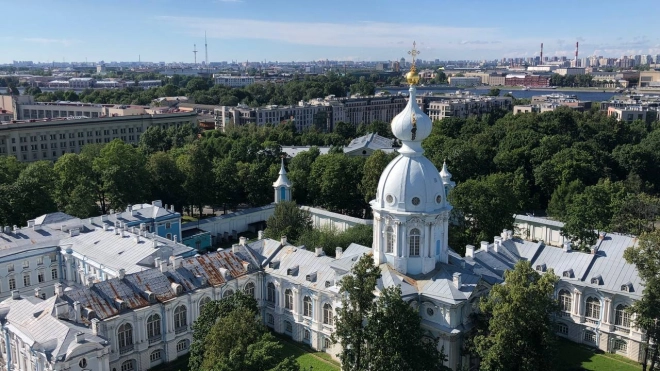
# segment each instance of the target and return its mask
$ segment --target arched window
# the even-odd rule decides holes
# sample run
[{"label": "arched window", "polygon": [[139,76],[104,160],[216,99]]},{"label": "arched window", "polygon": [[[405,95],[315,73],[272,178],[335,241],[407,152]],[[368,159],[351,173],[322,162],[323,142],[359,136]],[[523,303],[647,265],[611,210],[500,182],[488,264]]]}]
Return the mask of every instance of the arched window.
[{"label": "arched window", "polygon": [[285,332],[290,334],[291,332],[292,334],[292,323],[288,321],[286,321],[284,322],[285,326]]},{"label": "arched window", "polygon": [[323,341],[323,349],[329,349],[331,346],[331,342],[329,338],[327,337],[325,337]]},{"label": "arched window", "polygon": [[437,240],[436,243],[436,256],[439,256],[441,252],[441,249],[440,240]]},{"label": "arched window", "polygon": [[285,292],[285,308],[289,310],[293,310],[293,295],[291,290],[289,289],[288,288]]},{"label": "arched window", "polygon": [[128,323],[125,323],[118,328],[118,337],[120,352],[124,348],[132,347],[133,345],[132,329],[132,325]]},{"label": "arched window", "polygon": [[615,326],[621,326],[619,327],[629,328],[630,326],[630,313],[626,311],[627,307],[621,304],[616,307],[615,312]]},{"label": "arched window", "polygon": [[303,315],[307,317],[311,317],[312,315],[312,302],[310,297],[309,296],[305,296],[303,300]]},{"label": "arched window", "polygon": [[202,298],[199,303],[199,313],[201,314],[204,307],[207,303],[211,302],[211,299],[207,296],[206,296]]},{"label": "arched window", "polygon": [[249,296],[254,297],[255,291],[255,286],[253,282],[249,282],[245,285],[244,290],[245,294]]},{"label": "arched window", "polygon": [[561,290],[559,293],[559,298],[558,296],[559,301],[560,309],[561,312],[570,314],[572,305],[572,297],[569,291],[565,290]]},{"label": "arched window", "polygon": [[121,371],[131,371],[135,370],[134,364],[134,360],[127,360],[121,364]]},{"label": "arched window", "polygon": [[160,315],[156,314],[151,314],[147,319],[147,331],[149,342],[160,340],[161,336],[161,320]]},{"label": "arched window", "polygon": [[267,324],[271,326],[274,325],[274,316],[271,314],[267,314]]},{"label": "arched window", "polygon": [[597,298],[591,297],[589,297],[586,301],[586,317],[590,318],[594,320],[599,320],[600,318],[600,302]]},{"label": "arched window", "polygon": [[230,289],[229,289],[225,291],[223,295],[223,298],[229,297],[233,295],[234,293],[234,291]]},{"label": "arched window", "polygon": [[415,228],[414,228],[410,230],[409,239],[409,256],[413,257],[415,256],[419,256],[420,254],[420,233],[419,229]]},{"label": "arched window", "polygon": [[311,335],[309,330],[304,330],[303,333],[303,340],[309,342],[311,339]]},{"label": "arched window", "polygon": [[282,201],[287,201],[286,198],[286,189],[283,185],[281,188],[280,186],[280,197]]},{"label": "arched window", "polygon": [[329,325],[333,325],[333,310],[332,306],[328,303],[325,303],[323,307],[323,323]]},{"label": "arched window", "polygon": [[275,287],[273,283],[271,281],[267,286],[267,301],[273,304],[275,303]]},{"label": "arched window", "polygon": [[176,306],[174,313],[174,322],[175,332],[180,329],[184,329],[187,325],[187,309],[185,305],[181,305],[177,307]]},{"label": "arched window", "polygon": [[387,227],[386,230],[386,248],[385,252],[388,253],[393,253],[394,247],[394,231],[392,227]]},{"label": "arched window", "polygon": [[190,343],[188,339],[184,339],[184,340],[179,341],[176,346],[177,352],[181,352],[186,351],[189,347]]}]

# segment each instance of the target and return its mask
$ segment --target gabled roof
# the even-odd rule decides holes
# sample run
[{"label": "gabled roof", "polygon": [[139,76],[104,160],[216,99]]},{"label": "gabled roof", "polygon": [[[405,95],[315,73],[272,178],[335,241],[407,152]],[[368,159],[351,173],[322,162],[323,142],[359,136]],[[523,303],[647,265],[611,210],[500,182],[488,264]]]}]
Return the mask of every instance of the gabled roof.
[{"label": "gabled roof", "polygon": [[354,139],[344,148],[344,153],[348,153],[353,152],[359,150],[369,149],[374,150],[393,150],[393,140],[381,136],[376,133],[369,133],[365,135]]},{"label": "gabled roof", "polygon": [[[267,274],[284,277],[289,281],[314,290],[336,292],[335,279],[335,272],[330,265],[335,259],[324,255],[320,256],[316,256],[315,252],[308,251],[303,248],[292,246],[283,246],[275,255],[271,260],[274,264],[265,266],[264,269]],[[307,280],[307,275],[316,275],[315,279],[311,280]],[[330,287],[326,287],[326,281],[330,283]]]}]

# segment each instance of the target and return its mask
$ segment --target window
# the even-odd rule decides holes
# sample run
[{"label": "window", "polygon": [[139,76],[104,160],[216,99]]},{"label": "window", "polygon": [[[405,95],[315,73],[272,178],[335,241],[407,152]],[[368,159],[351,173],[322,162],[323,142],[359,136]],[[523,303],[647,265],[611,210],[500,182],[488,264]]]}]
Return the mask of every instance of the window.
[{"label": "window", "polygon": [[274,325],[274,316],[271,314],[267,314],[267,324],[270,325]]},{"label": "window", "polygon": [[204,307],[207,303],[211,302],[211,300],[210,298],[205,296],[205,297],[202,298],[199,303],[199,309],[200,315]]},{"label": "window", "polygon": [[124,362],[121,364],[121,371],[132,371],[135,369],[134,366],[134,362],[133,360],[129,360]]},{"label": "window", "polygon": [[394,232],[392,227],[387,227],[386,232],[386,253],[393,253],[394,245]]},{"label": "window", "polygon": [[57,279],[58,277],[58,273],[57,268],[52,268],[51,271],[51,276],[53,280]]},{"label": "window", "polygon": [[623,340],[619,339],[615,339],[617,340],[614,340],[613,347],[614,351],[621,352],[627,352],[627,342]]},{"label": "window", "polygon": [[587,317],[595,320],[599,320],[600,316],[600,302],[597,298],[591,297],[587,299],[586,304],[586,315]]},{"label": "window", "polygon": [[15,290],[16,288],[16,282],[14,276],[9,276],[9,281],[8,279],[9,285],[9,290]]},{"label": "window", "polygon": [[331,342],[329,338],[325,337],[323,341],[323,349],[329,349],[331,346]]},{"label": "window", "polygon": [[267,301],[274,304],[275,302],[275,287],[273,283],[272,282],[267,284]]},{"label": "window", "polygon": [[171,233],[167,233],[166,236],[166,237],[168,240],[172,240],[172,235]]},{"label": "window", "polygon": [[289,310],[293,310],[293,298],[292,291],[289,289],[288,288],[285,292],[285,308]]},{"label": "window", "polygon": [[310,297],[309,296],[305,296],[303,300],[303,315],[309,317],[313,316],[312,315],[312,302]]},{"label": "window", "polygon": [[596,343],[596,334],[593,332],[589,331],[585,331],[584,336],[584,341],[592,343]]},{"label": "window", "polygon": [[615,310],[615,326],[620,326],[625,328],[629,328],[630,326],[630,314],[627,310],[626,311],[627,307],[623,305],[618,305]]},{"label": "window", "polygon": [[44,272],[45,271],[42,270],[38,271],[38,282],[41,283],[45,282],[44,273]]},{"label": "window", "polygon": [[84,368],[88,367],[87,366],[87,360],[84,358],[82,358],[79,362],[79,367]]},{"label": "window", "polygon": [[14,265],[10,263],[10,264],[7,265],[7,268],[8,272],[13,272],[14,270]]},{"label": "window", "polygon": [[178,342],[176,348],[178,353],[186,350],[189,348],[189,340],[185,339]]},{"label": "window", "polygon": [[420,204],[420,199],[417,197],[413,197],[412,199],[412,203],[415,207],[416,206]]},{"label": "window", "polygon": [[420,233],[419,229],[415,228],[414,229],[410,230],[409,243],[409,256],[419,256],[420,254]]},{"label": "window", "polygon": [[175,309],[174,314],[174,323],[175,329],[178,329],[183,328],[187,326],[187,309],[184,305],[180,305]]},{"label": "window", "polygon": [[161,335],[161,320],[160,315],[156,314],[151,314],[147,319],[147,330],[148,338],[151,339],[159,337],[160,339]]},{"label": "window", "polygon": [[556,332],[563,335],[568,335],[568,327],[566,324],[562,323],[558,323],[556,327]]},{"label": "window", "polygon": [[45,257],[42,256],[38,257],[37,261],[37,265],[43,265],[44,259],[44,258]]},{"label": "window", "polygon": [[[133,345],[132,329],[132,325],[128,323],[125,323],[118,328],[119,349],[129,347]],[[122,367],[123,370],[123,364]]]},{"label": "window", "polygon": [[292,333],[292,326],[291,322],[287,321],[284,322],[285,326],[285,332],[288,333]]},{"label": "window", "polygon": [[244,290],[245,294],[249,296],[254,297],[255,291],[255,286],[253,282],[249,282],[245,285]]},{"label": "window", "polygon": [[323,323],[329,325],[333,326],[333,310],[332,306],[328,303],[326,303],[323,307]]},{"label": "window", "polygon": [[234,291],[230,289],[228,290],[226,290],[223,295],[223,298],[229,297],[233,295],[234,293]]},{"label": "window", "polygon": [[171,223],[167,222],[169,223],[166,223],[166,229],[170,229],[171,227]]},{"label": "window", "polygon": [[155,362],[161,360],[162,356],[161,349],[153,351],[150,355],[150,360],[151,362]]},{"label": "window", "polygon": [[311,336],[309,335],[311,335],[309,330],[304,330],[303,335],[303,339],[307,341],[310,341]]},{"label": "window", "polygon": [[559,301],[560,309],[562,312],[569,313],[571,312],[572,301],[572,297],[570,293],[566,290],[561,290],[559,293]]}]

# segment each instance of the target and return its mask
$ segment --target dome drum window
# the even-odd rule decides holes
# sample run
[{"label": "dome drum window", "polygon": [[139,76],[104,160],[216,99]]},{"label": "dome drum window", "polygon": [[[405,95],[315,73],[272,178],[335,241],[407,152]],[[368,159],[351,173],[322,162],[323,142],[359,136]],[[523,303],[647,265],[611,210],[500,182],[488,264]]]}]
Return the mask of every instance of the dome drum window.
[{"label": "dome drum window", "polygon": [[437,204],[441,204],[442,202],[442,197],[441,195],[437,195],[436,198],[436,202]]},{"label": "dome drum window", "polygon": [[428,316],[432,317],[434,315],[434,311],[433,308],[429,307],[428,307],[426,311]]},{"label": "dome drum window", "polygon": [[388,194],[385,198],[385,201],[389,204],[391,205],[395,203],[395,200],[393,196]]},{"label": "dome drum window", "polygon": [[413,197],[411,201],[411,202],[414,206],[418,206],[419,205],[421,201],[419,197]]}]

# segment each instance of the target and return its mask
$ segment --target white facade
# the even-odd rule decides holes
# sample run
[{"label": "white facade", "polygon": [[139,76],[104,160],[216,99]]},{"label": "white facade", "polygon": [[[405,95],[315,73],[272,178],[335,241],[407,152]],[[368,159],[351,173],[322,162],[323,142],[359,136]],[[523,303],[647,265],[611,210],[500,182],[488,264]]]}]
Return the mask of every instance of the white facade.
[{"label": "white facade", "polygon": [[216,85],[221,85],[228,86],[234,88],[238,88],[253,84],[255,83],[255,78],[250,76],[240,76],[222,75],[214,74],[214,81]]}]

